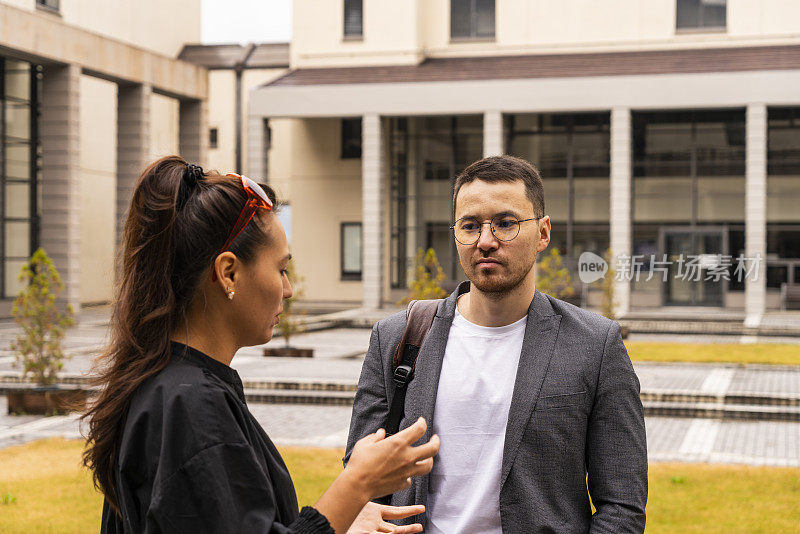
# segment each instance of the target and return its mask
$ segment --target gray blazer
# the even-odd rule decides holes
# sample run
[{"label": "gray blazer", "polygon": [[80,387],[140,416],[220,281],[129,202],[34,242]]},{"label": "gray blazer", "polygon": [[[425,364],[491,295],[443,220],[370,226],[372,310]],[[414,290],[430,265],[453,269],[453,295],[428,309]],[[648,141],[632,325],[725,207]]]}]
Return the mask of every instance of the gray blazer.
[{"label": "gray blazer", "polygon": [[[618,323],[536,291],[528,312],[528,320],[508,418],[501,471],[500,511],[503,533],[639,533],[644,532],[648,466],[643,408],[639,395],[639,383],[624,346]],[[391,358],[405,327],[404,311],[374,325],[354,404],[345,462],[357,440],[385,425],[393,389]],[[431,329],[419,353],[414,377],[408,387],[401,430],[423,415],[429,423],[425,441],[431,437],[439,375],[458,296],[470,289],[467,281],[440,304]],[[410,488],[392,495],[392,505],[427,504],[429,476],[414,478]],[[425,518],[415,515],[402,523],[422,522]],[[597,511],[591,514],[589,494]]]}]

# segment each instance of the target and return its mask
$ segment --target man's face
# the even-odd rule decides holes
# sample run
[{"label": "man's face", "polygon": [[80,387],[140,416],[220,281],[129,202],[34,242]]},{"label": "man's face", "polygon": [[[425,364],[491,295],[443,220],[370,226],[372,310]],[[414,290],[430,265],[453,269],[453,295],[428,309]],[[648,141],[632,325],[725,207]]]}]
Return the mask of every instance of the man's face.
[{"label": "man's face", "polygon": [[[550,227],[549,216],[538,220],[533,220],[520,223],[518,235],[512,241],[500,241],[493,235],[489,224],[483,224],[478,241],[471,245],[456,244],[462,268],[467,277],[478,290],[485,293],[506,294],[534,274],[533,270],[537,253],[545,249],[549,243]],[[526,196],[524,183],[520,180],[512,182],[491,183],[476,180],[462,186],[456,199],[455,221],[465,217],[473,217],[480,223],[487,223],[498,214],[512,215],[519,220],[530,219],[536,217],[532,203]]]}]

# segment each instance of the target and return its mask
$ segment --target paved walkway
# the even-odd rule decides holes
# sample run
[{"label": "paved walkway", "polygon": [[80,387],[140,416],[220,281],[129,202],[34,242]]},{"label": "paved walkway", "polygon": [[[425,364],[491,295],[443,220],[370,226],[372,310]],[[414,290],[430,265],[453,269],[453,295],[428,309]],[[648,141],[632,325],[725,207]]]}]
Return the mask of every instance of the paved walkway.
[{"label": "paved walkway", "polygon": [[[699,461],[800,467],[800,422],[730,421],[665,417],[647,417],[647,426],[650,461]],[[356,384],[370,335],[369,329],[334,329],[298,335],[292,345],[315,348],[315,359],[264,358],[259,347],[242,349],[232,362],[244,380],[283,380],[337,383],[351,385]],[[668,392],[698,393],[721,396],[745,394],[796,397],[800,396],[800,367],[640,363],[635,365],[643,390],[651,393]],[[349,425],[350,408],[333,406],[251,404],[251,410],[277,444],[284,445],[344,447]],[[76,416],[40,418],[29,416],[6,416],[5,396],[0,396],[0,448],[49,436],[80,437]],[[65,364],[64,376],[83,376],[91,366],[91,359],[103,344],[106,328],[101,316],[95,323],[84,317],[83,323],[69,332],[66,344],[71,357]],[[9,324],[0,324],[0,377],[19,372],[12,367],[13,358],[7,349],[15,328]],[[270,344],[278,345],[284,342],[278,338]]]}]

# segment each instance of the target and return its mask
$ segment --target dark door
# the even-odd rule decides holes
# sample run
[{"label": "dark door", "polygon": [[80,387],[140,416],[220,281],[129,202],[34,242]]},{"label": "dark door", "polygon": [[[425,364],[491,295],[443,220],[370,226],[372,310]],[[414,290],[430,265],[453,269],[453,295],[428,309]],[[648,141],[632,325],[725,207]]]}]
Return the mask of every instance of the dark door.
[{"label": "dark door", "polygon": [[723,307],[723,295],[725,287],[725,278],[719,274],[724,265],[725,244],[723,229],[662,229],[662,249],[668,260],[668,276],[664,288],[664,301],[665,305],[706,306]]}]

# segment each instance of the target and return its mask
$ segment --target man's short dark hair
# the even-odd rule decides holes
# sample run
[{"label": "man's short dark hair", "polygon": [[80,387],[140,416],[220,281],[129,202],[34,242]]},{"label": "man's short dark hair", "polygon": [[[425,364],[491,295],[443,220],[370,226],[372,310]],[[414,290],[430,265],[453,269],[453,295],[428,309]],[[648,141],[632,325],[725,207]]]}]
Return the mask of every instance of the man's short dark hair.
[{"label": "man's short dark hair", "polygon": [[544,217],[545,206],[543,184],[539,171],[531,164],[523,159],[508,155],[485,157],[471,164],[456,177],[453,199],[453,216],[455,217],[456,200],[461,187],[476,180],[492,183],[521,181],[525,184],[526,195],[533,205],[535,217]]}]

